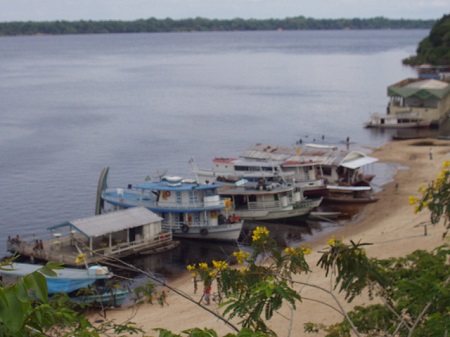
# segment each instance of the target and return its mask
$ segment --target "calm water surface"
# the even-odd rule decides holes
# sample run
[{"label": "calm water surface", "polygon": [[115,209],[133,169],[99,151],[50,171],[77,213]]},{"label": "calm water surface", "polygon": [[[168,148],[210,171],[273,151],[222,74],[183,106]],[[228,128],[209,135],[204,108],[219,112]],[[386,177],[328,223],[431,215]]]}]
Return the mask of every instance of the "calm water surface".
[{"label": "calm water surface", "polygon": [[[163,172],[186,177],[191,175],[189,161],[193,156],[200,167],[210,167],[213,156],[233,156],[257,141],[292,146],[297,140],[312,141],[325,135],[325,144],[338,144],[348,136],[357,146],[379,146],[389,140],[393,133],[366,129],[362,127],[372,111],[384,112],[387,104],[387,86],[415,74],[413,70],[402,66],[401,60],[414,53],[418,43],[429,33],[425,30],[398,31],[326,31],[191,33],[6,37],[0,38],[0,202],[1,253],[5,252],[5,242],[8,235],[43,235],[49,225],[93,215],[98,177],[103,167],[110,166],[109,186],[118,186],[142,182],[146,176]],[[172,259],[184,263],[183,257],[192,257],[207,246],[184,244]],[[287,232],[279,234],[282,238],[298,236]],[[153,261],[140,261],[144,265],[159,264]],[[389,175],[383,168],[379,176]]]}]

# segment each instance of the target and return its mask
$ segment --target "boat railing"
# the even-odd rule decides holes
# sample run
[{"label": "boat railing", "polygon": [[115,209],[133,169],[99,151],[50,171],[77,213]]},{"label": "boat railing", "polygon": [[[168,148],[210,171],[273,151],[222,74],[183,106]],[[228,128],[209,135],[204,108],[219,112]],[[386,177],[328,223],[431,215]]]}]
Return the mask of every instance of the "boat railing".
[{"label": "boat railing", "polygon": [[249,210],[266,209],[270,209],[283,207],[280,201],[275,200],[273,201],[262,201],[248,202],[248,208]]},{"label": "boat railing", "polygon": [[173,230],[177,230],[181,229],[185,225],[189,227],[197,227],[201,228],[203,227],[205,228],[209,226],[209,223],[206,221],[192,221],[188,222],[184,221],[174,221],[176,222],[172,222],[169,224],[163,224],[164,228],[169,231]]},{"label": "boat railing", "polygon": [[31,260],[36,259],[59,262],[66,265],[77,266],[84,266],[84,262],[77,261],[81,254],[85,254],[85,261],[88,263],[95,263],[106,258],[111,256],[122,257],[154,248],[162,247],[172,242],[172,232],[164,231],[150,238],[145,238],[129,242],[121,242],[114,239],[111,246],[102,242],[95,242],[91,248],[88,239],[84,236],[75,234],[75,235],[60,237],[57,233],[53,234],[52,238],[43,242],[42,248],[35,248],[36,237],[22,238],[18,243],[11,239],[8,243],[8,250],[25,256],[29,256]]},{"label": "boat railing", "polygon": [[180,202],[168,200],[157,200],[151,197],[142,194],[137,191],[131,190],[124,190],[119,193],[118,194],[117,189],[113,189],[105,192],[106,200],[110,199],[112,201],[119,204],[127,204],[134,207],[138,207],[139,206],[151,209],[180,209],[178,210],[201,209],[208,210],[225,208],[219,199],[217,202],[208,198],[204,201],[188,200],[183,200]]},{"label": "boat railing", "polygon": [[115,242],[115,244],[110,247],[103,247],[95,250],[95,254],[96,253],[103,255],[116,255],[118,256],[127,255],[127,253],[132,253],[143,250],[144,248],[147,249],[160,246],[171,241],[172,241],[172,233],[170,232],[163,231],[151,239],[144,239],[127,242]]}]

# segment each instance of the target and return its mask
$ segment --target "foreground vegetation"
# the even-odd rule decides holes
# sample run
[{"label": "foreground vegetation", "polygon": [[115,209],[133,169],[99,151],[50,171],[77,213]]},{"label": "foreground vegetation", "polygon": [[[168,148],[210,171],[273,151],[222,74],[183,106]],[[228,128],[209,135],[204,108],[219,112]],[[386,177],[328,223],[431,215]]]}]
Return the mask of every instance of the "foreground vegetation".
[{"label": "foreground vegetation", "polygon": [[[450,331],[450,247],[444,240],[442,245],[429,252],[420,250],[402,258],[381,259],[369,258],[365,252],[366,243],[344,242],[332,237],[317,264],[330,281],[326,288],[294,277],[299,274],[309,274],[311,270],[305,258],[311,251],[308,247],[289,247],[283,250],[275,242],[265,227],[256,227],[252,237],[252,253],[240,251],[233,253],[239,267],[231,268],[228,261],[215,261],[211,264],[203,263],[187,266],[188,270],[201,280],[205,287],[217,281],[219,293],[220,310],[216,312],[165,284],[163,286],[186,298],[230,327],[233,332],[225,337],[245,337],[280,336],[269,324],[272,317],[283,310],[294,312],[302,300],[300,289],[304,287],[313,287],[328,295],[330,300],[323,304],[339,312],[343,318],[342,322],[326,325],[310,322],[305,325],[304,330],[309,333],[324,332],[327,337],[374,336],[419,336],[438,337],[447,336]],[[10,287],[0,284],[0,336],[127,336],[136,334],[150,336],[131,322],[120,324],[106,320],[95,326],[80,312],[68,305],[66,297],[49,300],[44,276],[36,271]],[[427,208],[431,213],[431,224],[444,223],[443,238],[447,235],[450,225],[450,161],[446,161],[438,177],[427,186],[420,186],[419,196],[410,196],[410,203],[417,213]],[[155,331],[161,337],[178,337],[182,336],[217,337],[217,333],[212,329],[186,328],[180,335],[160,328]],[[345,294],[345,301],[350,302],[364,293],[376,299],[375,303],[356,307],[350,312],[346,311],[338,293]],[[138,290],[143,300],[165,304],[152,283],[146,288],[141,286]],[[51,264],[41,271],[52,274],[52,269],[60,266]],[[4,262],[0,268],[9,268],[9,262]]]},{"label": "foreground vegetation", "polygon": [[444,16],[439,20],[436,23],[431,30],[429,35],[420,42],[415,55],[403,60],[403,64],[414,65],[428,64],[435,65],[450,65],[450,14]]},{"label": "foreground vegetation", "polygon": [[335,30],[350,29],[354,30],[365,29],[430,29],[434,24],[436,20],[389,19],[382,17],[378,17],[367,19],[316,19],[300,16],[284,19],[268,19],[262,20],[250,19],[246,20],[237,18],[228,20],[197,18],[179,20],[150,18],[132,21],[72,21],[28,22],[8,22],[0,23],[0,36],[30,35],[43,34],[84,34],[107,33],[133,33],[209,31],[247,31],[270,30]]}]

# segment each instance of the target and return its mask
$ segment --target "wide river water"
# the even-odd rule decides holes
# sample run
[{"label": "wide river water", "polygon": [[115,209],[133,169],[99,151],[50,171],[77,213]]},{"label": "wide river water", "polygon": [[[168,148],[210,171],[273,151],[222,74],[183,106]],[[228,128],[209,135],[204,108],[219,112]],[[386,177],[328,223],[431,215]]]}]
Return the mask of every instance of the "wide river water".
[{"label": "wide river water", "polygon": [[[364,129],[363,124],[372,112],[384,112],[388,101],[387,86],[417,74],[413,69],[402,66],[401,60],[414,53],[419,42],[428,34],[428,30],[377,30],[373,31],[302,31],[134,34],[1,37],[0,42],[0,229],[0,252],[4,255],[7,235],[43,235],[48,226],[93,215],[97,184],[100,172],[106,166],[110,167],[109,186],[120,186],[142,182],[146,177],[164,173],[192,177],[189,161],[193,156],[200,167],[209,167],[214,156],[234,156],[247,147],[258,142],[290,146],[299,140],[338,144],[349,136],[353,146],[380,146],[391,139],[392,132]],[[216,245],[183,243],[177,251],[169,256],[143,260],[142,265],[150,269],[167,265],[167,259],[181,264],[214,251],[223,258],[226,248]],[[381,177],[387,174],[378,168]]]}]

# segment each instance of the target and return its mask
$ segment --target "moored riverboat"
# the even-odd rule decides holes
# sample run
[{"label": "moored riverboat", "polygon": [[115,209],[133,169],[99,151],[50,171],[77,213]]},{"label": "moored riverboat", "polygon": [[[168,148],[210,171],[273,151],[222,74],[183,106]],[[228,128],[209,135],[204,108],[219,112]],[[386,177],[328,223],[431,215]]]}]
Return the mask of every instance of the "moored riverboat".
[{"label": "moored riverboat", "polygon": [[[120,307],[126,298],[130,295],[130,291],[126,289],[121,289],[116,286],[110,285],[107,282],[112,280],[115,275],[104,266],[92,266],[86,269],[69,268],[53,269],[54,275],[49,275],[43,272],[47,285],[47,289],[50,296],[60,293],[66,293],[70,298],[74,302],[98,306],[115,306]],[[13,264],[4,266],[0,270],[0,277],[3,285],[13,284],[27,275],[37,271],[40,272],[43,266],[36,264],[12,262]]]},{"label": "moored riverboat", "polygon": [[244,222],[236,218],[231,221],[225,220],[230,218],[232,208],[226,207],[226,201],[221,199],[218,190],[222,185],[218,183],[210,184],[199,184],[195,180],[176,177],[166,176],[159,181],[140,184],[135,186],[131,185],[126,188],[105,188],[100,192],[103,205],[103,212],[120,209],[135,207],[144,207],[158,214],[163,220],[163,230],[173,233],[173,237],[194,239],[228,241],[237,241]]},{"label": "moored riverboat", "polygon": [[228,188],[219,192],[222,197],[230,199],[233,212],[243,219],[248,220],[276,220],[302,216],[307,214],[320,205],[322,198],[304,198],[301,188],[294,184],[278,183],[261,181],[257,183],[247,182],[242,185]]},{"label": "moored riverboat", "polygon": [[371,120],[365,124],[366,129],[367,128],[396,129],[426,128],[430,128],[431,124],[431,120],[425,120],[421,118],[417,113],[407,112],[409,113],[399,113],[396,115],[375,113],[371,115]]}]

